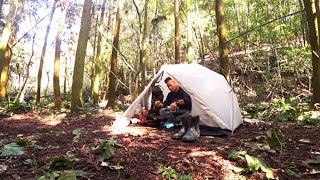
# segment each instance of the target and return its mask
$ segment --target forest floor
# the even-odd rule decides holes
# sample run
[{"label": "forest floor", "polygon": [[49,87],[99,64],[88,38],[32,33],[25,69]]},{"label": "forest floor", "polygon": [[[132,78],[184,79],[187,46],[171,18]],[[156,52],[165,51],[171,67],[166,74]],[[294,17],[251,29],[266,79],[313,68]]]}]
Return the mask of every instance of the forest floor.
[{"label": "forest floor", "polygon": [[[237,129],[233,135],[223,137],[201,136],[198,142],[186,143],[169,138],[175,132],[132,124],[121,133],[113,131],[111,126],[114,120],[114,113],[109,110],[104,111],[90,116],[68,113],[52,115],[44,111],[40,114],[30,112],[22,114],[16,114],[11,117],[0,117],[0,147],[13,142],[22,146],[25,153],[19,156],[11,157],[0,157],[0,179],[38,179],[42,176],[53,177],[62,177],[64,172],[64,179],[73,179],[69,177],[77,175],[77,179],[168,179],[169,176],[176,179],[227,179],[266,179],[264,171],[248,172],[240,175],[233,172],[236,166],[246,167],[246,161],[242,159],[231,159],[228,155],[233,151],[245,151],[252,156],[261,158],[272,170],[276,178],[283,179],[320,179],[320,145],[319,140],[320,126],[300,126],[294,121],[279,122],[274,120],[267,123],[245,123]],[[272,130],[277,135],[280,145],[274,149],[264,148],[257,148],[257,146],[263,146],[267,144],[266,138],[268,130]],[[96,149],[104,140],[108,140],[110,146],[103,146],[102,150]]]}]

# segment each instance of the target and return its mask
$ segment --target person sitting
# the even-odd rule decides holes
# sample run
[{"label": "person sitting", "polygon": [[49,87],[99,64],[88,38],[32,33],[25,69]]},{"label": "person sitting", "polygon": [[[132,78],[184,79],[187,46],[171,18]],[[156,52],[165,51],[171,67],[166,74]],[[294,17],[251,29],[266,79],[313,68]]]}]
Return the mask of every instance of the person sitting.
[{"label": "person sitting", "polygon": [[192,104],[190,95],[185,92],[176,82],[169,77],[165,78],[165,82],[170,92],[167,96],[164,102],[159,101],[155,101],[155,106],[160,108],[160,116],[170,119],[168,121],[178,122],[182,122],[182,127],[179,132],[173,135],[172,138],[178,140],[182,139],[182,141],[187,142],[192,142],[197,140],[200,134],[199,125],[199,119],[193,119],[190,114],[192,109]]},{"label": "person sitting", "polygon": [[159,85],[155,86],[153,86],[152,89],[152,95],[151,104],[151,108],[149,112],[151,116],[159,116],[159,114],[160,108],[155,106],[155,102],[157,101],[161,101],[162,102],[164,98],[162,87]]}]

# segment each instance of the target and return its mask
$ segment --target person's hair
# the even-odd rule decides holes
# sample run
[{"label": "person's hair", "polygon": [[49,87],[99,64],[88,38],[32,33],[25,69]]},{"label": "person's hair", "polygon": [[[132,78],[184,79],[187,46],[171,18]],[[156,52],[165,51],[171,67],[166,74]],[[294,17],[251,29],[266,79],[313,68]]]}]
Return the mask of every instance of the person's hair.
[{"label": "person's hair", "polygon": [[164,81],[166,83],[170,80],[172,80],[171,77],[167,77]]}]

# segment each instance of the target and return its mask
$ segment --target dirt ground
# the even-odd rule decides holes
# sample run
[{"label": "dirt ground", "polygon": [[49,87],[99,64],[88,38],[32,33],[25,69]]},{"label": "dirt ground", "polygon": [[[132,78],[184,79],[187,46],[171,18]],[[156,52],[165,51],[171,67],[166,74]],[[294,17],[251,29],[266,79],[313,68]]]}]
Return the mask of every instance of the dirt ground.
[{"label": "dirt ground", "polygon": [[[201,136],[198,142],[192,143],[185,143],[169,138],[175,131],[167,131],[149,127],[144,127],[132,123],[124,132],[114,132],[111,126],[114,120],[112,112],[105,110],[104,112],[90,116],[67,113],[55,115],[37,115],[31,112],[15,115],[11,117],[0,117],[0,147],[13,142],[22,142],[21,139],[27,140],[24,146],[25,154],[14,157],[0,157],[0,179],[36,179],[48,172],[43,167],[48,165],[55,156],[77,158],[77,163],[73,168],[59,166],[59,170],[71,169],[76,170],[84,170],[86,174],[77,178],[80,179],[165,179],[160,167],[170,167],[181,175],[188,175],[195,179],[265,179],[265,174],[261,171],[242,174],[236,174],[231,170],[236,166],[246,166],[246,161],[239,159],[234,160],[227,157],[230,152],[244,150],[249,154],[263,159],[272,170],[277,179],[320,179],[320,164],[304,164],[302,160],[314,159],[320,156],[320,145],[319,140],[320,126],[305,127],[297,125],[295,121],[260,123],[256,124],[244,123],[232,136],[220,137]],[[101,163],[97,155],[91,150],[98,145],[98,141],[114,138],[123,147],[118,147],[111,158]],[[267,144],[266,139],[261,137],[266,136],[269,129],[280,136],[280,144],[273,153],[265,150],[255,150],[251,147],[256,143]],[[78,128],[82,129],[80,136],[76,139],[73,131]],[[28,160],[33,162],[30,166]]]}]

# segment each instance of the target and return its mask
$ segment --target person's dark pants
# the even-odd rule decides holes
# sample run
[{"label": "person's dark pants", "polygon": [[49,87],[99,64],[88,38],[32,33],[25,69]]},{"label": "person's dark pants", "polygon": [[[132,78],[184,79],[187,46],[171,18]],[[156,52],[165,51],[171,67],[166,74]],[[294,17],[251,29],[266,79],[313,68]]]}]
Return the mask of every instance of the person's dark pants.
[{"label": "person's dark pants", "polygon": [[162,108],[160,111],[160,117],[164,118],[162,119],[167,119],[167,122],[175,123],[179,123],[181,122],[183,118],[188,118],[192,117],[190,115],[191,112],[188,110],[183,109],[179,109],[176,111],[171,111],[166,108]]}]

